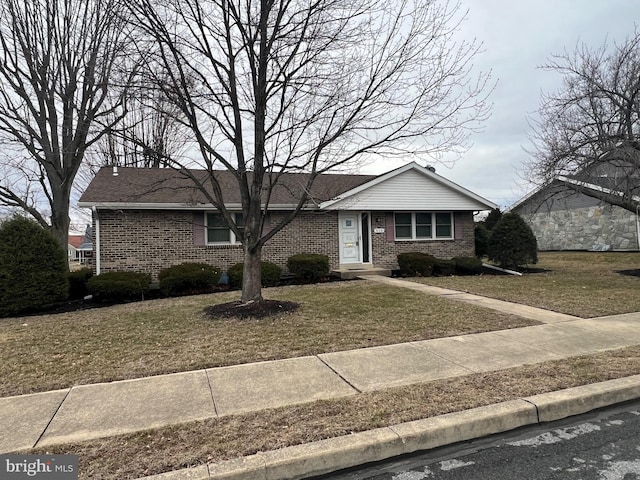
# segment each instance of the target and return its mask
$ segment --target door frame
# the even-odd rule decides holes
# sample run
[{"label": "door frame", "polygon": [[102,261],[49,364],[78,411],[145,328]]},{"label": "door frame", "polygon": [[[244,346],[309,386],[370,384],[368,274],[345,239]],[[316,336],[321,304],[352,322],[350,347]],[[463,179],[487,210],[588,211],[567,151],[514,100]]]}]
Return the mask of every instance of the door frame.
[{"label": "door frame", "polygon": [[[339,230],[338,228],[339,264],[371,264],[372,250],[371,217],[370,212],[358,211],[339,211],[338,216]],[[348,215],[355,217],[357,231],[358,255],[358,260],[353,262],[343,262],[343,247],[344,249],[342,238],[344,217]],[[366,214],[367,227],[365,230],[368,235],[367,241],[363,243],[363,214]],[[363,249],[363,244],[368,245],[368,251],[365,256]],[[368,256],[368,261],[364,262],[363,259]]]}]

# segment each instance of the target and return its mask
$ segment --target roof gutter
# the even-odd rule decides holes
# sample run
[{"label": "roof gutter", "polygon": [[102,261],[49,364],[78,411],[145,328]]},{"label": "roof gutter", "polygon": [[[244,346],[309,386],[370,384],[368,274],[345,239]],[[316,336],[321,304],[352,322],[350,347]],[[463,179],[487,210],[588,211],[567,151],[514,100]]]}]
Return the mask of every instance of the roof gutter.
[{"label": "roof gutter", "polygon": [[[100,209],[115,210],[174,210],[197,211],[208,211],[217,210],[216,206],[209,204],[197,204],[171,203],[144,203],[122,202],[88,202],[78,202],[78,206],[82,208],[91,208],[94,212],[96,208]],[[269,211],[280,210],[287,211],[295,209],[297,205],[291,204],[269,204]],[[242,204],[238,203],[236,204],[227,204],[226,208],[233,211],[238,210],[242,210]],[[317,210],[318,206],[311,204],[303,208],[303,210]]]}]

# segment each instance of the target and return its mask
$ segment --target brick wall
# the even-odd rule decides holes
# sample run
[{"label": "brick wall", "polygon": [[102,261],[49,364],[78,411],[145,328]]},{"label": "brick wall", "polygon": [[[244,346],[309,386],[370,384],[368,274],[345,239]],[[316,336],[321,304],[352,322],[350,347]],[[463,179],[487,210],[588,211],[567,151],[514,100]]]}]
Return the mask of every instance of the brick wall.
[{"label": "brick wall", "polygon": [[[243,251],[240,245],[199,246],[194,243],[194,217],[192,212],[136,210],[99,210],[101,271],[136,271],[150,273],[155,281],[160,270],[169,266],[186,262],[204,262],[225,269],[236,263],[243,261]],[[338,224],[336,212],[311,213],[303,212],[273,237],[263,248],[263,259],[277,264],[286,270],[286,261],[289,256],[296,253],[323,253],[329,256],[332,268],[338,264]],[[270,223],[273,227],[283,218],[283,214],[271,213]]]},{"label": "brick wall", "polygon": [[[388,241],[386,233],[372,233],[372,253],[375,266],[393,269],[398,269],[397,254],[411,252],[418,252],[427,253],[439,258],[446,259],[461,256],[475,256],[474,224],[472,212],[456,212],[454,223],[456,225],[455,240],[405,241]],[[372,212],[372,230],[378,226],[386,227],[386,212]]]},{"label": "brick wall", "polygon": [[[194,216],[192,212],[177,211],[121,210],[99,210],[100,227],[101,271],[129,270],[150,273],[155,281],[160,270],[169,266],[186,262],[204,262],[225,269],[236,263],[244,261],[242,247],[238,245],[210,246],[198,246],[194,240]],[[297,253],[321,253],[329,256],[331,268],[338,268],[339,262],[338,212],[303,212],[273,237],[263,248],[263,259],[278,264],[285,272],[287,257]],[[388,242],[385,234],[372,233],[372,258],[375,266],[397,269],[397,253],[420,251],[442,258],[474,255],[473,217],[471,212],[456,213],[456,240],[409,242]],[[372,217],[372,228],[385,224],[385,212],[373,212]],[[269,215],[269,224],[274,228],[285,214],[276,212]]]}]

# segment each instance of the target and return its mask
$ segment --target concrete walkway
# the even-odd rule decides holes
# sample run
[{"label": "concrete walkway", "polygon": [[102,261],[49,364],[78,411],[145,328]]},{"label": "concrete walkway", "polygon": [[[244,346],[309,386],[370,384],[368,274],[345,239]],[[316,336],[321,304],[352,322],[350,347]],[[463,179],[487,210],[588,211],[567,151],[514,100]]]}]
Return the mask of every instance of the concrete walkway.
[{"label": "concrete walkway", "polygon": [[407,280],[375,275],[369,275],[361,278],[392,286],[406,288],[432,295],[441,296],[451,300],[464,302],[499,311],[546,323],[553,323],[579,319],[580,317],[573,316],[544,309],[504,301],[478,295],[423,284]]},{"label": "concrete walkway", "polygon": [[78,386],[66,389],[29,395],[0,398],[0,453],[98,438],[193,421],[345,396],[392,387],[508,368],[640,344],[640,313],[636,313],[591,319],[581,319],[544,310],[385,277],[367,277],[371,280],[405,287],[542,321],[547,324],[522,328],[330,353],[304,357],[163,375],[132,380]]}]

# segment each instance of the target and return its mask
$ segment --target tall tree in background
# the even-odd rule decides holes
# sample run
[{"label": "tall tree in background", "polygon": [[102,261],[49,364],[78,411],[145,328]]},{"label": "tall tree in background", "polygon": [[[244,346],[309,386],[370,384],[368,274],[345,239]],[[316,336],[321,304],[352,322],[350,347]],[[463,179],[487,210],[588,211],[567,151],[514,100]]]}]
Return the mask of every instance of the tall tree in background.
[{"label": "tall tree in background", "polygon": [[114,165],[127,167],[160,168],[169,167],[186,152],[191,142],[190,131],[181,119],[182,115],[178,106],[168,100],[161,89],[155,87],[153,81],[148,81],[149,77],[141,71],[135,82],[128,90],[127,113],[120,123],[109,131],[96,146],[93,165],[97,167]]},{"label": "tall tree in background", "polygon": [[[559,176],[570,177],[572,181],[564,183],[567,187],[634,212],[640,205],[637,199],[640,194],[640,32],[636,32],[621,45],[604,45],[595,49],[580,44],[573,52],[555,56],[543,67],[563,76],[563,86],[556,92],[543,95],[538,121],[534,123],[535,131],[532,138],[534,145],[533,158],[528,167],[528,177],[538,183],[544,184]],[[598,188],[589,188],[595,184]]]},{"label": "tall tree in background", "polygon": [[117,78],[124,83],[134,70],[123,54],[128,44],[125,40],[127,25],[123,20],[121,0],[0,0],[0,142],[3,151],[0,155],[0,204],[24,210],[44,226],[49,227],[66,250],[69,224],[69,204],[73,183],[88,149],[119,122],[125,111],[122,92],[113,88]]},{"label": "tall tree in background", "polygon": [[[132,14],[139,28],[154,41],[153,45],[140,44],[141,51],[154,53],[156,83],[179,108],[198,145],[200,166],[210,172],[206,181],[198,184],[241,241],[244,249],[243,302],[261,300],[260,258],[263,245],[297,215],[308,199],[308,194],[318,174],[345,168],[358,159],[389,156],[424,157],[464,148],[469,134],[487,114],[488,74],[472,75],[472,60],[479,50],[477,43],[457,42],[454,35],[462,18],[459,4],[427,0],[132,0]],[[280,224],[263,233],[263,226],[270,196],[282,173],[303,171],[310,174],[295,207]],[[225,206],[225,196],[216,177],[217,168],[233,172],[241,195],[244,228],[240,229]]]}]

